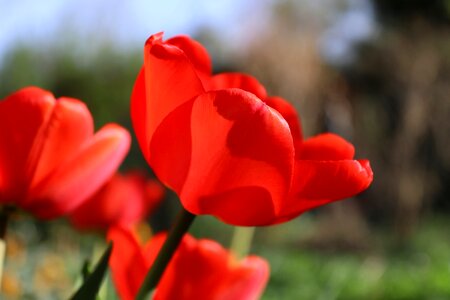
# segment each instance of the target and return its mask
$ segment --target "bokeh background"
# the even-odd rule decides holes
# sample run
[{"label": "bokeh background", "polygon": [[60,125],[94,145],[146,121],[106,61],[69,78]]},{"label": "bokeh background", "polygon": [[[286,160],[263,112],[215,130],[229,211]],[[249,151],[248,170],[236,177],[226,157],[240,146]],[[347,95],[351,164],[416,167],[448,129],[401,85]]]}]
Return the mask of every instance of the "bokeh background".
[{"label": "bokeh background", "polygon": [[[287,224],[257,229],[252,252],[268,258],[273,272],[263,299],[436,299],[450,299],[450,0],[276,0],[223,1],[180,0],[154,1],[20,0],[16,1],[0,0],[0,98],[24,86],[35,85],[51,90],[57,96],[70,96],[86,101],[95,118],[96,127],[112,120],[130,128],[129,98],[134,80],[142,63],[142,47],[148,35],[161,31],[168,37],[179,34],[188,34],[202,42],[211,53],[215,71],[236,71],[250,73],[259,79],[272,95],[279,95],[292,102],[299,111],[306,137],[328,130],[340,134],[356,145],[357,157],[370,159],[376,178],[370,189],[357,197],[310,212]],[[62,299],[70,295],[83,261],[98,254],[105,245],[101,235],[75,233],[63,219],[44,224],[26,215],[16,215],[8,232],[7,261],[3,286],[5,299]],[[191,231],[196,237],[212,237],[228,247],[233,228],[209,217],[197,219]],[[178,207],[177,199],[169,191],[164,204],[151,221],[153,230],[158,231],[168,227]],[[139,167],[150,173],[135,142],[122,170]]]}]

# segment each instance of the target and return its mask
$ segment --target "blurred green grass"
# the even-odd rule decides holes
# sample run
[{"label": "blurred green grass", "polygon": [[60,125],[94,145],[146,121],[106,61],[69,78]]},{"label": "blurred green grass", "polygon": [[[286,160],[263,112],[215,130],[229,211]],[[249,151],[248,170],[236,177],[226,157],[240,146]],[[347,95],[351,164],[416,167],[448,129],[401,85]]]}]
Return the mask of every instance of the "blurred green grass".
[{"label": "blurred green grass", "polygon": [[[291,248],[280,245],[274,245],[264,248],[260,253],[270,261],[272,266],[272,273],[270,282],[263,299],[322,299],[326,300],[349,299],[450,299],[450,239],[448,233],[449,224],[432,220],[422,227],[409,245],[405,245],[402,249],[392,248],[385,252],[376,252],[368,254],[353,255],[352,253],[328,253]],[[377,233],[384,239],[389,239],[389,232]]]},{"label": "blurred green grass", "polygon": [[[400,244],[394,238],[390,228],[386,228],[370,233],[373,243],[372,247],[367,251],[334,251],[311,248],[301,241],[315,225],[314,217],[306,215],[297,220],[278,226],[258,229],[253,252],[267,259],[271,266],[271,274],[268,286],[262,298],[263,300],[280,299],[315,299],[328,300],[379,299],[405,300],[422,299],[441,300],[450,299],[450,220],[444,216],[435,216],[424,221],[412,239]],[[226,246],[229,241],[224,237],[232,232],[232,228],[208,217],[197,220],[193,230],[194,234],[219,239]]]},{"label": "blurred green grass", "polygon": [[[277,226],[257,228],[256,234],[251,253],[261,256],[269,261],[271,268],[270,280],[262,299],[310,299],[333,300],[372,299],[376,300],[419,299],[443,300],[450,299],[450,220],[443,215],[424,220],[411,240],[401,243],[395,242],[390,228],[385,228],[369,233],[372,245],[366,250],[332,250],[332,247],[320,248],[309,245],[307,240],[313,230],[318,227],[316,215],[307,214],[291,222]],[[82,234],[73,230],[65,221],[42,223],[21,215],[13,220],[9,229],[9,241],[11,241],[6,263],[6,276],[19,282],[19,290],[5,299],[63,299],[69,296],[80,273],[82,263],[86,259],[96,260],[105,245],[103,236],[94,234]],[[234,228],[211,217],[204,216],[197,218],[190,233],[199,238],[212,238],[219,241],[224,247],[228,247]]]}]

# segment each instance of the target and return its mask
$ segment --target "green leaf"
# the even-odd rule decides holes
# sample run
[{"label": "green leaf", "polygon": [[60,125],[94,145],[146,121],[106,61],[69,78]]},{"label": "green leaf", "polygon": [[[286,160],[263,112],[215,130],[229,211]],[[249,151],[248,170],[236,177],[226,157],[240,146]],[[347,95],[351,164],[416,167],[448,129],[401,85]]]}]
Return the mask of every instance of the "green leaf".
[{"label": "green leaf", "polygon": [[85,282],[86,282],[89,277],[89,276],[91,273],[91,263],[89,259],[88,259],[84,261],[81,271],[81,276],[83,284]]},{"label": "green leaf", "polygon": [[111,242],[99,261],[94,270],[86,279],[82,285],[69,300],[95,300],[99,291],[101,285],[106,273],[108,267],[108,263],[112,250],[113,246]]}]

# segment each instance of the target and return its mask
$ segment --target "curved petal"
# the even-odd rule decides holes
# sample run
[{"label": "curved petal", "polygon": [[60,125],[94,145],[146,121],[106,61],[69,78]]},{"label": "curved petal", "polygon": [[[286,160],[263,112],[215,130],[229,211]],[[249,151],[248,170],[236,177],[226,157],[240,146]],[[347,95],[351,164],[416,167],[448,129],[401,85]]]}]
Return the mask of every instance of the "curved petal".
[{"label": "curved petal", "polygon": [[93,135],[94,129],[93,121],[90,113],[85,104],[79,100],[68,98],[60,98],[57,102],[45,126],[42,126],[38,133],[30,155],[28,170],[31,181],[31,190],[54,171],[59,166],[71,159],[79,150],[81,146]]},{"label": "curved petal", "polygon": [[273,199],[269,191],[266,187],[251,186],[234,188],[227,191],[200,197],[196,204],[201,214],[208,214],[213,215],[221,219],[227,223],[239,226],[256,226],[269,225],[276,216],[279,209]]},{"label": "curved petal", "polygon": [[26,170],[29,154],[33,145],[37,133],[41,127],[47,120],[52,111],[55,104],[55,100],[52,94],[37,87],[27,87],[12,94],[0,102],[0,176],[1,180],[0,185],[0,202],[20,201],[26,192],[27,186]]},{"label": "curved petal", "polygon": [[369,186],[373,179],[373,174],[368,160],[355,160],[323,161],[301,160],[296,162],[296,168],[294,177],[293,192],[292,194],[299,198],[312,199],[321,199],[338,200],[356,195],[364,190]]},{"label": "curved petal", "polygon": [[294,197],[287,200],[288,206],[287,204],[281,214],[275,218],[273,224],[279,224],[287,222],[297,217],[303,213],[313,209],[330,203],[336,200],[324,199],[309,199]]},{"label": "curved petal", "polygon": [[148,180],[145,184],[146,205],[149,209],[151,212],[163,199],[165,194],[165,190],[161,183],[155,180]]},{"label": "curved petal", "polygon": [[[186,54],[180,48],[162,41],[162,34],[151,36],[147,41],[144,50],[144,70],[145,90],[143,90],[142,77],[139,77],[133,91],[132,112],[133,123],[138,130],[138,138],[144,154],[148,157],[150,154],[147,149],[149,147],[148,142],[156,129],[165,117],[175,109],[181,105],[204,91],[203,86],[194,66]],[[143,141],[143,133],[147,137]]]},{"label": "curved petal", "polygon": [[[151,164],[159,179],[173,187],[180,197],[185,208],[195,214],[212,214],[229,223],[243,225],[252,225],[265,223],[272,218],[289,190],[293,167],[294,151],[292,139],[288,125],[280,115],[252,94],[239,89],[230,89],[206,93],[180,107],[164,120],[152,139],[151,148],[153,155]],[[221,210],[234,199],[243,200],[233,209]],[[267,207],[267,201],[272,208],[269,213]],[[245,210],[250,206],[254,207],[251,211]],[[238,195],[240,191],[244,192],[242,196]]]},{"label": "curved petal", "polygon": [[149,266],[139,243],[136,236],[131,231],[118,227],[108,230],[107,239],[113,241],[113,249],[109,263],[112,273],[112,277],[118,293],[122,300],[133,300],[135,297],[141,285],[148,270]]},{"label": "curved petal", "polygon": [[210,79],[208,87],[209,90],[217,90],[231,88],[239,88],[248,92],[252,93],[260,99],[264,101],[267,96],[267,92],[263,85],[259,83],[257,79],[249,75],[240,73],[231,73],[222,73],[215,75]]},{"label": "curved petal", "polygon": [[132,123],[135,134],[141,150],[146,160],[148,161],[149,153],[149,146],[151,137],[147,132],[147,128],[146,121],[147,123],[146,110],[146,98],[145,75],[145,70],[143,66],[138,75],[133,88],[131,98],[131,111]]},{"label": "curved petal", "polygon": [[153,202],[149,203],[146,193],[146,179],[142,174],[133,172],[125,175],[116,173],[107,184],[102,187],[95,195],[84,202],[71,213],[69,217],[73,225],[80,229],[95,229],[104,230],[110,227],[120,225],[126,227],[136,224],[143,219],[160,198],[156,199],[152,198]]},{"label": "curved petal", "polygon": [[191,157],[191,140],[190,121],[193,101],[189,101],[171,112],[158,127],[151,139],[149,150],[152,154],[148,159],[149,164],[157,176],[159,180],[179,194],[185,182],[189,169]]},{"label": "curved petal", "polygon": [[162,279],[155,295],[155,300],[197,299],[201,300],[216,299],[237,299],[250,300],[257,299],[264,288],[268,278],[268,267],[267,262],[259,258],[254,257],[250,257],[241,262],[235,260],[233,256],[217,242],[210,240],[199,240],[197,241],[190,236],[186,236],[181,244]]},{"label": "curved petal", "polygon": [[297,161],[292,190],[289,198],[285,203],[283,210],[274,222],[276,224],[286,222],[298,216],[304,212],[329,203],[351,197],[367,189],[373,179],[373,174],[368,160],[351,160],[329,161],[314,161],[307,160],[303,161]]},{"label": "curved petal", "polygon": [[268,281],[270,270],[269,265],[266,260],[256,256],[249,256],[239,263],[238,267],[232,273],[226,285],[227,287],[223,292],[220,299],[232,299],[253,300],[260,299],[261,296]]},{"label": "curved petal", "polygon": [[117,186],[114,195],[120,195],[121,199],[120,201],[122,206],[119,217],[115,222],[124,226],[130,226],[142,221],[154,210],[161,201],[164,193],[162,186],[157,182],[153,180],[149,180],[141,173],[136,171],[127,173],[126,175],[122,177],[122,186]]},{"label": "curved petal", "polygon": [[308,139],[303,142],[301,147],[299,159],[304,160],[340,160],[353,159],[355,151],[354,146],[341,137],[335,134],[329,133],[324,133]]},{"label": "curved petal", "polygon": [[212,65],[211,60],[207,51],[200,43],[194,40],[187,36],[181,35],[166,40],[166,43],[177,47],[183,51],[189,59],[192,64],[195,68],[200,77],[207,77],[211,76],[212,70]]},{"label": "curved petal", "polygon": [[[119,181],[114,177],[105,185],[92,197],[85,201],[73,211],[72,211],[68,217],[72,225],[81,230],[87,230],[98,229],[100,230],[109,228],[113,225],[117,225],[120,218],[120,215],[125,206],[124,202],[126,196],[127,202],[129,197],[124,195],[123,193],[116,193],[116,186],[121,184],[119,178]],[[132,205],[135,203],[131,199],[130,204]]]},{"label": "curved petal", "polygon": [[277,96],[272,96],[274,97],[269,97],[264,100],[268,105],[280,113],[289,125],[294,142],[296,145],[301,142],[303,138],[301,125],[299,117],[295,108],[289,102],[282,98]]},{"label": "curved petal", "polygon": [[[264,223],[271,217],[267,213],[265,205],[257,206],[266,202],[266,194],[270,194],[275,213],[289,190],[293,167],[294,152],[292,138],[287,124],[281,116],[252,94],[238,89],[228,89],[208,93],[198,97],[194,103],[191,116],[192,150],[191,163],[188,176],[180,196],[182,202],[186,208],[194,213],[210,213],[227,222],[242,225],[252,225]],[[245,202],[235,208],[242,209],[238,214],[241,220],[235,220],[237,213],[233,212],[220,210],[222,206],[218,201],[216,210],[211,197],[208,206],[211,210],[206,212],[202,211],[203,204],[200,200],[211,195],[226,194],[232,191],[229,197],[220,197],[220,201],[232,201],[233,197],[241,198]],[[246,211],[249,201],[257,205],[253,210],[260,211],[260,216],[252,211]],[[246,201],[238,196],[235,191],[245,189]],[[252,195],[247,192],[249,187],[258,187],[258,191]],[[260,194],[259,189],[265,189],[268,193]]]},{"label": "curved petal", "polygon": [[[201,300],[218,299],[240,299],[249,300],[258,299],[266,284],[269,273],[269,268],[267,262],[260,258],[253,256],[248,257],[241,261],[236,261],[233,255],[216,242],[211,240],[196,240],[187,233],[183,238],[173,257],[167,267],[154,294],[153,300],[197,299]],[[167,236],[164,232],[156,235],[143,247],[140,246],[137,238],[132,231],[121,228],[113,228],[108,233],[108,239],[114,241],[114,247],[110,262],[114,282],[122,299],[133,299],[137,292],[146,272],[153,262]]]},{"label": "curved petal", "polygon": [[224,280],[228,275],[227,269],[228,259],[227,251],[216,242],[207,240],[197,241],[190,236],[186,236],[181,244],[162,279],[155,295],[155,300],[197,299],[201,300],[212,299],[220,299],[218,292],[223,288]]},{"label": "curved petal", "polygon": [[130,144],[130,137],[128,132],[120,126],[114,124],[110,124],[105,126],[93,136],[94,137],[85,143],[77,154],[69,161],[62,165],[48,178],[40,184],[36,186],[30,192],[29,198],[21,205],[26,209],[31,210],[34,214],[42,218],[51,218],[59,216],[74,209],[101,187],[112,175],[116,170],[122,161],[128,151]]}]

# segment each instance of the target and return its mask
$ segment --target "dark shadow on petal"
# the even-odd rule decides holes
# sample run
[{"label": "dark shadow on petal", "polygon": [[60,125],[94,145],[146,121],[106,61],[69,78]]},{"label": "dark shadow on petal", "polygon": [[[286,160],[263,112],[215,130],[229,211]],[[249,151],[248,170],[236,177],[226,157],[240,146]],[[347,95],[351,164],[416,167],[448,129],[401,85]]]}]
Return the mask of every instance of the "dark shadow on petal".
[{"label": "dark shadow on petal", "polygon": [[194,100],[185,103],[174,110],[165,118],[157,128],[152,138],[150,145],[150,150],[151,156],[149,160],[154,171],[159,179],[179,194],[187,177],[190,165],[192,147],[191,128],[190,121],[192,108]]},{"label": "dark shadow on petal", "polygon": [[[265,162],[274,166],[284,175],[287,182],[290,182],[292,164],[294,157],[294,148],[287,124],[283,124],[270,110],[268,106],[255,96],[253,94],[236,89],[230,89],[228,90],[218,91],[218,96],[215,98],[214,103],[218,113],[226,119],[234,121],[233,125],[229,132],[227,139],[227,146],[234,157],[242,157]],[[220,95],[221,92],[227,92],[228,95]],[[240,99],[232,99],[236,97]]]}]

